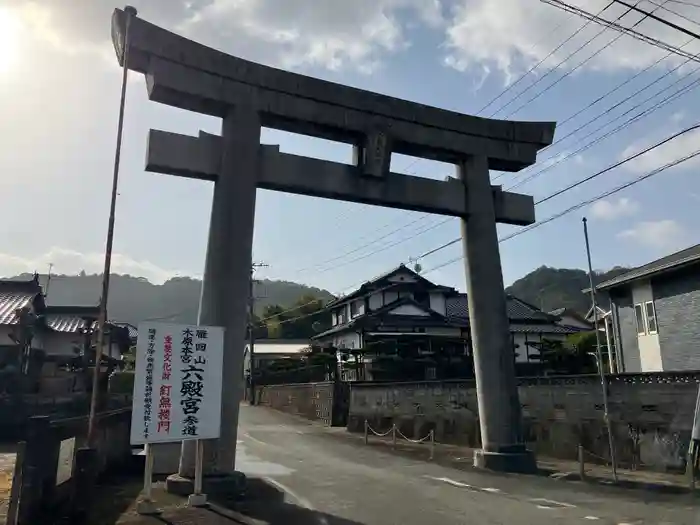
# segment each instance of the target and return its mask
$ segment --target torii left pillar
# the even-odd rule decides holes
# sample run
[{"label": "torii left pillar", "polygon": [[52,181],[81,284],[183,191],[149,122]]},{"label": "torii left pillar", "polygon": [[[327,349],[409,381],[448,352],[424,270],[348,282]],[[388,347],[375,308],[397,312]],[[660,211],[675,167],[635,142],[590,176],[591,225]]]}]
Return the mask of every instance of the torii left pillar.
[{"label": "torii left pillar", "polygon": [[[261,125],[258,112],[250,107],[234,105],[222,121],[222,144],[219,176],[215,182],[198,324],[225,327],[225,348],[243,348],[245,341],[245,328],[247,324],[248,282],[250,273],[256,196],[256,185],[259,157]],[[242,352],[223,352],[223,377],[227,378],[222,385],[222,413],[229,416],[221,420],[221,438],[204,443],[204,462],[208,470],[205,482],[209,484],[218,481],[229,483],[234,470],[236,449],[230,443],[236,443],[239,405],[242,399],[242,383],[236,379],[242,374]],[[183,441],[178,475],[169,477],[168,487],[175,492],[190,494],[195,465],[195,441]]]}]

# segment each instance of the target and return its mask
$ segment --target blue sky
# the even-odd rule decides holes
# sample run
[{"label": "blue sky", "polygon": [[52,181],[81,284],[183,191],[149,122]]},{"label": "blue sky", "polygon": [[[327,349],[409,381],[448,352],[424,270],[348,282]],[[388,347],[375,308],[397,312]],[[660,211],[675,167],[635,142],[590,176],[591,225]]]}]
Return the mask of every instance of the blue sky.
[{"label": "blue sky", "polygon": [[[491,176],[507,189],[559,159],[561,163],[514,189],[541,198],[700,120],[699,89],[691,90],[580,153],[575,152],[644,109],[650,108],[700,77],[697,63],[672,54],[582,112],[590,103],[665,56],[666,51],[591,23],[551,55],[547,56],[586,22],[537,0],[361,0],[356,2],[293,0],[282,3],[272,0],[133,1],[143,18],[242,57],[414,101],[471,114],[523,120],[561,121],[581,113],[558,128],[556,139],[583,128],[540,154],[539,164],[520,173]],[[56,2],[0,0],[0,132],[0,173],[4,218],[0,234],[0,275],[47,269],[50,262],[59,273],[101,272],[116,130],[120,75],[109,40],[110,13],[116,4],[101,0],[77,0],[58,9]],[[257,276],[297,281],[340,292],[459,236],[459,222],[409,212],[260,191],[257,200],[254,258],[269,264]],[[130,75],[116,227],[114,270],[161,282],[174,275],[202,275],[212,190],[212,184],[147,173],[143,171],[147,131],[151,128],[194,134],[201,129],[218,133],[218,120],[148,102],[143,77]],[[697,229],[700,181],[696,174],[698,163],[693,160],[500,245],[506,285],[542,265],[582,269],[586,264],[581,218],[588,216],[595,268],[640,264],[700,241]],[[537,207],[540,220],[700,148],[700,134],[690,134]],[[341,161],[350,159],[349,146],[266,130],[262,141],[279,144],[284,151]],[[700,21],[700,8],[671,1],[640,1],[639,6],[697,31],[700,27],[679,15]],[[454,174],[452,166],[397,156],[392,161],[393,170],[437,179]],[[648,19],[634,29],[679,47],[688,37]],[[425,275],[442,284],[464,288],[464,266],[458,262]],[[426,271],[461,254],[459,243],[420,260]],[[608,2],[579,0],[577,5],[596,14]],[[480,114],[481,107],[515,81],[515,86]],[[642,16],[628,13],[619,22],[632,27]],[[602,13],[613,21],[625,12],[619,6]],[[613,110],[606,110],[656,80],[654,84]],[[700,47],[695,41],[682,49],[696,54]],[[522,75],[544,58],[543,64],[519,81]],[[504,225],[502,235],[518,230]]]}]

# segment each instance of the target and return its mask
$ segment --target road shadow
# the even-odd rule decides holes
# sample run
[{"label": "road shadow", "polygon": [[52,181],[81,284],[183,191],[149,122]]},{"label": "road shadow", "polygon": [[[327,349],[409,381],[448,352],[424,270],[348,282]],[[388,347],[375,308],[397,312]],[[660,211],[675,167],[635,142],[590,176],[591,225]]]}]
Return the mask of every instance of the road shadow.
[{"label": "road shadow", "polygon": [[363,525],[361,522],[350,520],[301,506],[301,504],[284,500],[290,498],[283,491],[260,478],[248,478],[245,496],[240,498],[210,497],[212,504],[208,510],[210,513],[231,519],[232,523],[236,523],[235,519],[227,515],[227,510],[233,511],[253,520],[258,520],[271,525],[316,525],[320,524],[337,525]]},{"label": "road shadow", "polygon": [[[133,506],[143,487],[143,478],[127,474],[102,477],[96,488],[93,501],[90,506],[88,524],[93,525],[113,525],[124,515],[129,508]],[[68,524],[72,523],[72,518],[66,518],[62,523]]]},{"label": "road shadow", "polygon": [[16,454],[18,447],[18,441],[0,441],[0,454]]}]

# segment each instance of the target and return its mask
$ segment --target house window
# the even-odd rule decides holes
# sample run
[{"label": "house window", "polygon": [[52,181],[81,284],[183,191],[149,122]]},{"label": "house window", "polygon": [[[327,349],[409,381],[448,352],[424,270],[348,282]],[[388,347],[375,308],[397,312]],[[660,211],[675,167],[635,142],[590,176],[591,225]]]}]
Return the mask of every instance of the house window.
[{"label": "house window", "polygon": [[638,335],[645,335],[646,331],[644,319],[644,313],[642,304],[636,304],[634,308],[635,308],[635,314],[637,330]]},{"label": "house window", "polygon": [[653,301],[649,301],[645,303],[645,307],[647,323],[648,330],[651,335],[657,333],[657,322],[654,305]]},{"label": "house window", "polygon": [[350,304],[350,317],[353,319],[363,314],[364,312],[364,305],[363,301],[355,301]]},{"label": "house window", "polygon": [[332,326],[336,326],[338,323],[338,317],[336,312],[334,310],[331,314],[331,316]]},{"label": "house window", "polygon": [[344,305],[343,307],[336,311],[337,319],[337,324],[344,324],[346,321],[346,309]]}]

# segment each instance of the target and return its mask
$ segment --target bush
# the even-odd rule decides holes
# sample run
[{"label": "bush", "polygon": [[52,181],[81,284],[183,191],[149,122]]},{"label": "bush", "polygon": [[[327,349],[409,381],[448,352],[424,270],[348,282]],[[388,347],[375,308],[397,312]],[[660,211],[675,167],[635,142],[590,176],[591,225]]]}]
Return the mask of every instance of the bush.
[{"label": "bush", "polygon": [[133,371],[116,371],[109,377],[109,392],[115,394],[132,394],[133,392],[135,375]]},{"label": "bush", "polygon": [[581,332],[570,335],[567,339],[567,342],[574,347],[581,353],[596,352],[596,336],[595,331],[588,331],[586,332]]}]

